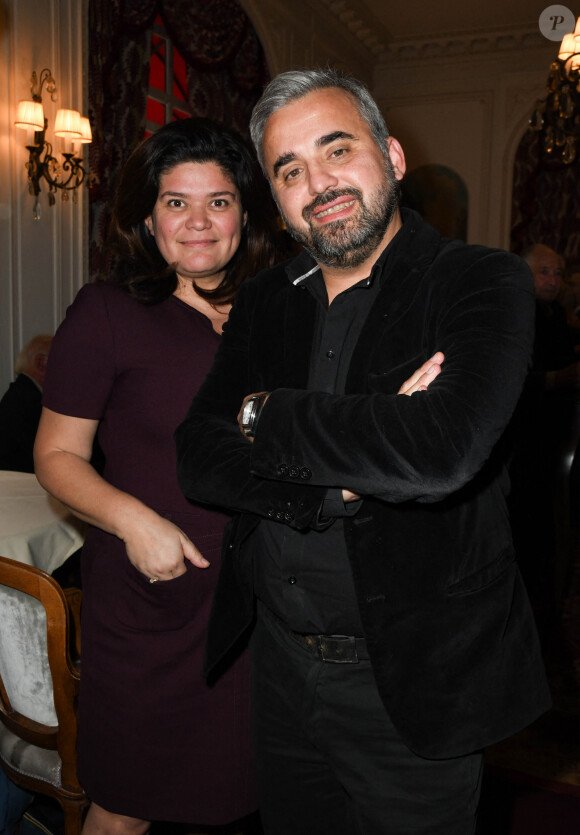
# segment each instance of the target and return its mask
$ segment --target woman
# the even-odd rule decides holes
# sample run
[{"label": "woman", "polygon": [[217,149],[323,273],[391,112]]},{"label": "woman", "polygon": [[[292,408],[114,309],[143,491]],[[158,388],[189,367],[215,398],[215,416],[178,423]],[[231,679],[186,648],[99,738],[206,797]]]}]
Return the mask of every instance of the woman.
[{"label": "woman", "polygon": [[[213,687],[206,684],[200,674],[206,624],[218,567],[225,515],[189,504],[177,485],[173,433],[210,366],[236,290],[242,280],[271,262],[273,237],[267,224],[270,202],[249,151],[236,134],[205,119],[186,119],[163,127],[132,154],[122,174],[113,212],[113,240],[119,256],[118,268],[105,282],[83,286],[54,339],[35,454],[37,475],[43,486],[91,525],[83,551],[83,662],[79,718],[79,778],[92,802],[83,833],[145,833],[153,819],[217,826],[241,818],[256,808],[249,741],[246,654],[237,657]],[[91,450],[96,431],[106,459],[102,478],[90,465]]]}]

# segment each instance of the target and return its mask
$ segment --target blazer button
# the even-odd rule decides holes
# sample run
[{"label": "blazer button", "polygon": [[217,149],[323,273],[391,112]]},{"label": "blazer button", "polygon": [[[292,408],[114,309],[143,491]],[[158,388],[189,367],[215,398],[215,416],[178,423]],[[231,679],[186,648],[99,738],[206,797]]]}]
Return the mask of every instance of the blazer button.
[{"label": "blazer button", "polygon": [[307,467],[303,467],[300,471],[300,477],[303,479],[308,480],[312,477],[312,473],[310,469]]},{"label": "blazer button", "polygon": [[294,465],[289,468],[289,474],[291,478],[295,478],[299,477],[301,472],[299,467],[298,467]]},{"label": "blazer button", "polygon": [[280,464],[278,467],[278,474],[281,476],[286,476],[288,473],[288,466],[285,464]]},{"label": "blazer button", "polygon": [[275,514],[275,518],[279,521],[283,521],[285,517],[284,512],[282,511],[277,511]]},{"label": "blazer button", "polygon": [[275,516],[275,510],[271,507],[270,506],[267,510],[267,514],[269,518],[274,518]]},{"label": "blazer button", "polygon": [[288,579],[288,583],[292,585],[296,584],[297,582],[297,578],[294,576],[290,576]]},{"label": "blazer button", "polygon": [[294,517],[294,514],[290,512],[286,512],[284,515],[284,517],[285,521],[289,522],[293,521]]}]

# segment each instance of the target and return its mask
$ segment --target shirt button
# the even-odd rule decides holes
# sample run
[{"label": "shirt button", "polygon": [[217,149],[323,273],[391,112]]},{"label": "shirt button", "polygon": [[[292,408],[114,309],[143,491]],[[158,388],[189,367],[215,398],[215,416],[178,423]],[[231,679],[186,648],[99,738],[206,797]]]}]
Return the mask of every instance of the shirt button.
[{"label": "shirt button", "polygon": [[296,584],[297,582],[297,578],[294,576],[290,576],[288,579],[288,583],[292,585]]},{"label": "shirt button", "polygon": [[332,359],[335,357],[335,354],[333,350],[329,350],[326,354],[327,358]]}]

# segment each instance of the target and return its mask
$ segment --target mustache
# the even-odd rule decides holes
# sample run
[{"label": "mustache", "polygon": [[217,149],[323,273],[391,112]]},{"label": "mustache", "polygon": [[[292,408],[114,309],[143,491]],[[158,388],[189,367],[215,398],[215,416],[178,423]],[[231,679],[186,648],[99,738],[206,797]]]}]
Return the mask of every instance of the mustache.
[{"label": "mustache", "polygon": [[324,192],[316,197],[313,201],[302,210],[302,215],[305,221],[309,222],[314,210],[327,204],[343,196],[356,198],[362,202],[363,198],[362,192],[358,189],[354,188],[343,188]]}]

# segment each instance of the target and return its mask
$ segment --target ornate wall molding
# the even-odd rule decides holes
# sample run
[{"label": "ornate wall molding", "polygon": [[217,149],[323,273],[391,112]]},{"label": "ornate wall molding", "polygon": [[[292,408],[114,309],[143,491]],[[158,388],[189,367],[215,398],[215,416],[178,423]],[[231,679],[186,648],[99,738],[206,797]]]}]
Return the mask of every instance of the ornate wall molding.
[{"label": "ornate wall molding", "polygon": [[537,28],[524,30],[502,29],[487,32],[477,31],[421,39],[412,39],[389,42],[381,56],[381,61],[387,65],[434,58],[456,58],[460,56],[480,56],[493,54],[540,50],[545,51],[546,47],[554,47],[553,43],[546,41]]},{"label": "ornate wall molding", "polygon": [[547,93],[545,86],[541,87],[530,82],[529,84],[521,84],[508,87],[506,91],[504,106],[504,121],[505,125],[513,123],[515,119],[525,117],[527,122],[531,114],[531,105],[534,101],[545,97]]}]

